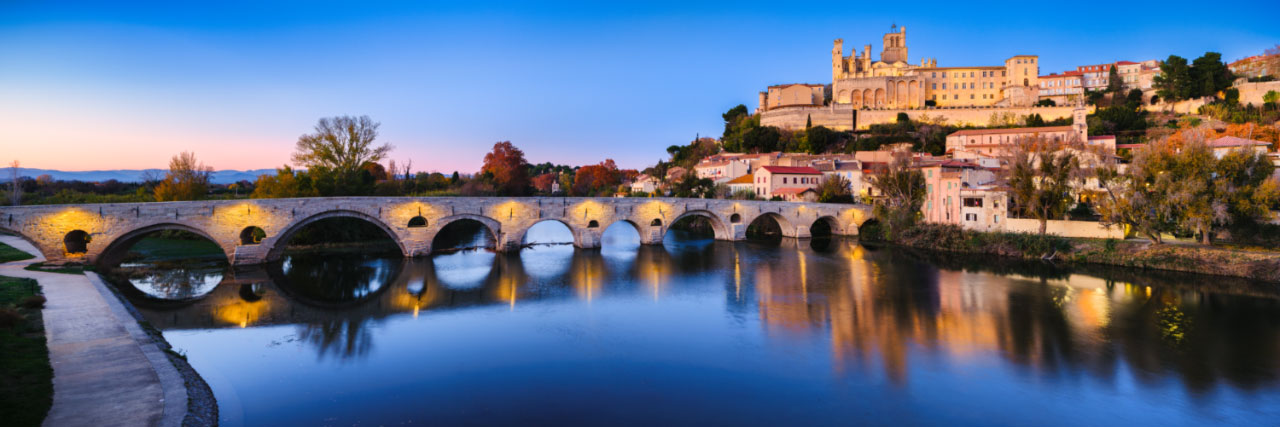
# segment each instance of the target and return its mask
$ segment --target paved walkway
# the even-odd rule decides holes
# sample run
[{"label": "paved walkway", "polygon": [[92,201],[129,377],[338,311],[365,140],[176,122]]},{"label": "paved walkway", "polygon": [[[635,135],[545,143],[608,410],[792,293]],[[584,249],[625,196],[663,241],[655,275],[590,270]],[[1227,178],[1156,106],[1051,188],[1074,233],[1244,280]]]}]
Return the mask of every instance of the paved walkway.
[{"label": "paved walkway", "polygon": [[44,426],[179,426],[186,413],[187,397],[183,379],[160,348],[153,343],[116,297],[95,274],[75,275],[27,271],[22,267],[44,259],[32,245],[17,237],[0,235],[0,242],[36,255],[37,259],[0,264],[0,275],[33,278],[39,282],[48,301],[42,312],[53,371],[54,398],[52,407],[44,422]]}]

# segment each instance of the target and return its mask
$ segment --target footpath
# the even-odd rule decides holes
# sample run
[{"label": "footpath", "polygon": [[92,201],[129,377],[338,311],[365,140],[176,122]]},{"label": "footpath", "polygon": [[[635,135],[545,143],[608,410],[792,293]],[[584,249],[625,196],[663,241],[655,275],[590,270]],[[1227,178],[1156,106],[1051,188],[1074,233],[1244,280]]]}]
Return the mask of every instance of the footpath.
[{"label": "footpath", "polygon": [[17,237],[0,235],[0,242],[35,255],[36,259],[0,264],[0,275],[36,279],[48,301],[42,313],[52,368],[54,392],[52,407],[44,422],[44,426],[180,426],[187,412],[187,393],[183,379],[164,353],[142,329],[113,292],[95,274],[74,275],[23,270],[28,264],[45,260],[32,245]]}]

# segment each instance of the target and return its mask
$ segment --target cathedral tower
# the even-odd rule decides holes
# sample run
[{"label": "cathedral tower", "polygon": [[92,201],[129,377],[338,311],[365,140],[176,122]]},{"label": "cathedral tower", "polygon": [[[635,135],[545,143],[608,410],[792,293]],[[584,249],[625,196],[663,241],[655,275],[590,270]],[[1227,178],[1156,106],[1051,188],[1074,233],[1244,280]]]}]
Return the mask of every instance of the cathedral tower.
[{"label": "cathedral tower", "polygon": [[898,27],[894,25],[893,29],[897,30],[884,35],[883,42],[883,49],[880,60],[885,63],[904,62],[908,62],[908,52],[905,40],[905,27]]},{"label": "cathedral tower", "polygon": [[832,52],[832,82],[836,81],[842,77],[844,72],[843,45],[842,39],[838,38],[834,40],[834,46]]}]

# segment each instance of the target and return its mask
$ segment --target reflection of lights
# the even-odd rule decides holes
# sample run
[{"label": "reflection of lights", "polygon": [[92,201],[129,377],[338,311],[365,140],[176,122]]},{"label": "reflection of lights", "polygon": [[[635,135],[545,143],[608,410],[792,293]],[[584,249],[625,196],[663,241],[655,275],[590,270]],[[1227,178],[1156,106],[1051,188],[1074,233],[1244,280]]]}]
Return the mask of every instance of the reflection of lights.
[{"label": "reflection of lights", "polygon": [[739,255],[735,248],[734,255],[734,266],[735,288],[735,300],[741,300],[741,272]]},{"label": "reflection of lights", "polygon": [[805,254],[801,251],[797,251],[799,259],[800,276],[802,288],[802,295],[805,302],[807,303],[808,299],[807,284],[807,278],[806,259]]}]

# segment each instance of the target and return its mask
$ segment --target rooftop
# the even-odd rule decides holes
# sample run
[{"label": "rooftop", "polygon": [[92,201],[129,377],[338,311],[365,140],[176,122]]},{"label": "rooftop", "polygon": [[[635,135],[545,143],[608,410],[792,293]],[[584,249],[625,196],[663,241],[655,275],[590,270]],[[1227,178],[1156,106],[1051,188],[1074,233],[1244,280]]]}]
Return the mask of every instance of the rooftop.
[{"label": "rooftop", "polygon": [[1068,132],[1072,131],[1072,126],[1050,126],[1048,127],[1035,127],[992,129],[980,129],[962,130],[953,133],[947,136],[961,136],[984,135],[1007,134],[1041,133],[1060,132]]},{"label": "rooftop", "polygon": [[795,174],[816,175],[820,175],[821,172],[811,167],[798,167],[776,166],[763,166],[760,168],[775,174]]}]

